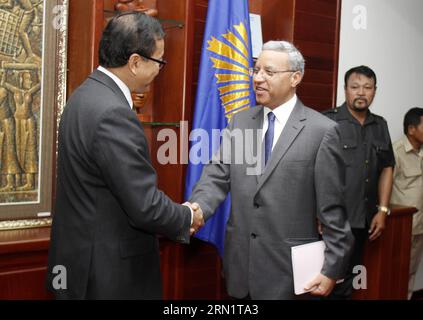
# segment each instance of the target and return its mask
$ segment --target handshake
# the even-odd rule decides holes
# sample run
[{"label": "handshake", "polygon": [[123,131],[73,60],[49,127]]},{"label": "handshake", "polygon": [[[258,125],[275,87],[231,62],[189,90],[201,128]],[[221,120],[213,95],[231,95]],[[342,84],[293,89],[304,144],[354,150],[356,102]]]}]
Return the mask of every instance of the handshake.
[{"label": "handshake", "polygon": [[194,202],[193,203],[185,202],[184,205],[189,206],[193,211],[193,216],[192,223],[190,227],[190,235],[192,235],[196,233],[203,225],[204,227],[204,219],[203,212],[198,203]]}]

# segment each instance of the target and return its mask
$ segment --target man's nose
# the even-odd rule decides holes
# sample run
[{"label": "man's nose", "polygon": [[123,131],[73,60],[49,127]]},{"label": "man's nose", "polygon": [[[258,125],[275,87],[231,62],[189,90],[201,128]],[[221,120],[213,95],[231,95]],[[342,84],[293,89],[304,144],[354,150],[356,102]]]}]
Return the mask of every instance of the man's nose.
[{"label": "man's nose", "polygon": [[260,70],[258,73],[254,75],[253,80],[253,82],[257,83],[261,83],[261,82],[265,81],[263,74],[262,70],[261,72]]}]

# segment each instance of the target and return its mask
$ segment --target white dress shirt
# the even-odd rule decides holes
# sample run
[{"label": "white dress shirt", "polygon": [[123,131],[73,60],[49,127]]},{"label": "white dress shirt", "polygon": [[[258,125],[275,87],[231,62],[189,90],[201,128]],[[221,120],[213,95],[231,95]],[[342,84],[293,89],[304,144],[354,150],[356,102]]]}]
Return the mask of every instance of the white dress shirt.
[{"label": "white dress shirt", "polygon": [[272,150],[276,144],[295,106],[297,102],[297,97],[295,94],[290,100],[274,109],[273,110],[267,107],[264,107],[264,116],[262,138],[264,140],[266,132],[268,128],[268,113],[273,112],[275,116],[275,120],[274,135],[273,141]]},{"label": "white dress shirt", "polygon": [[126,84],[114,74],[105,68],[101,66],[100,66],[96,69],[104,73],[108,76],[114,81],[124,94],[125,97],[131,109],[132,109],[133,105],[133,103],[130,90]]}]

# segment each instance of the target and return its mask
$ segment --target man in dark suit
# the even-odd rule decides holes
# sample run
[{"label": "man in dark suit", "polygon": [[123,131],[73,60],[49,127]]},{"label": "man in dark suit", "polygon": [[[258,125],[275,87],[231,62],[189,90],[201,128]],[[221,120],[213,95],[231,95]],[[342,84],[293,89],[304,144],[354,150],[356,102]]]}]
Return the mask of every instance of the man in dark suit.
[{"label": "man in dark suit", "polygon": [[[326,245],[324,264],[320,274],[305,288],[315,295],[329,295],[337,279],[342,278],[352,245],[352,236],[346,217],[343,199],[343,166],[336,123],[326,118],[317,112],[304,106],[295,94],[304,73],[304,60],[300,52],[290,43],[283,41],[270,41],[264,45],[263,50],[251,72],[258,106],[235,114],[223,136],[220,152],[203,170],[201,178],[194,188],[190,201],[199,206],[206,218],[211,216],[230,190],[232,203],[230,216],[227,222],[223,264],[228,293],[235,298],[270,299],[295,299],[290,247],[319,240],[317,218],[321,221],[324,230],[323,239]],[[259,141],[263,141],[263,166],[256,175],[252,174],[251,158],[254,150],[251,132],[259,132]],[[236,149],[242,144],[236,141],[240,131],[246,141],[244,148]],[[243,162],[233,158],[241,159],[238,152],[245,152],[242,158],[250,160]]]},{"label": "man in dark suit", "polygon": [[[48,286],[60,299],[162,299],[158,240],[154,234],[162,234],[178,242],[189,243],[190,231],[197,230],[203,224],[201,213],[193,213],[189,207],[173,203],[164,193],[157,189],[157,180],[155,171],[151,164],[147,142],[142,126],[132,108],[131,91],[141,93],[151,83],[165,63],[162,59],[164,52],[164,33],[159,21],[141,13],[131,12],[115,16],[105,28],[100,44],[99,57],[100,65],[70,97],[61,119],[59,131],[57,194],[51,237],[48,271]],[[60,283],[55,281],[59,269],[64,267],[66,279]]]}]

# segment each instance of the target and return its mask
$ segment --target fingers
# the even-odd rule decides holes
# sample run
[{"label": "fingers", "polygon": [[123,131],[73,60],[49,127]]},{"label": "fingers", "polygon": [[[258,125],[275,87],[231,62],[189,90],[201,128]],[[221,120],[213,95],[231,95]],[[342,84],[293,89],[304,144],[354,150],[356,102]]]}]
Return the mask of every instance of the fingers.
[{"label": "fingers", "polygon": [[373,233],[376,227],[376,223],[375,220],[372,220],[370,227],[368,232],[371,234]]},{"label": "fingers", "polygon": [[190,206],[193,211],[193,220],[192,224],[190,228],[190,235],[192,235],[196,233],[200,228],[204,226],[205,223],[203,213],[199,204],[194,202],[193,204],[189,203]]},{"label": "fingers", "polygon": [[381,213],[376,214],[372,221],[371,226],[369,230],[369,234],[370,234],[369,238],[370,242],[375,240],[381,236],[385,227],[385,220],[386,216],[383,212]]},{"label": "fingers", "polygon": [[304,289],[306,291],[312,291],[317,289],[320,283],[320,279],[319,281],[316,277],[312,282],[308,283]]},{"label": "fingers", "polygon": [[310,291],[310,294],[314,296],[328,296],[330,294],[331,290],[321,285],[318,285],[314,290]]},{"label": "fingers", "polygon": [[378,226],[376,226],[373,231],[373,232],[370,233],[370,230],[369,231],[370,234],[369,239],[371,241],[375,240],[381,236],[383,229]]},{"label": "fingers", "polygon": [[336,281],[327,277],[322,274],[319,274],[316,278],[305,287],[305,290],[310,292],[310,294],[317,296],[328,296],[334,288]]}]

